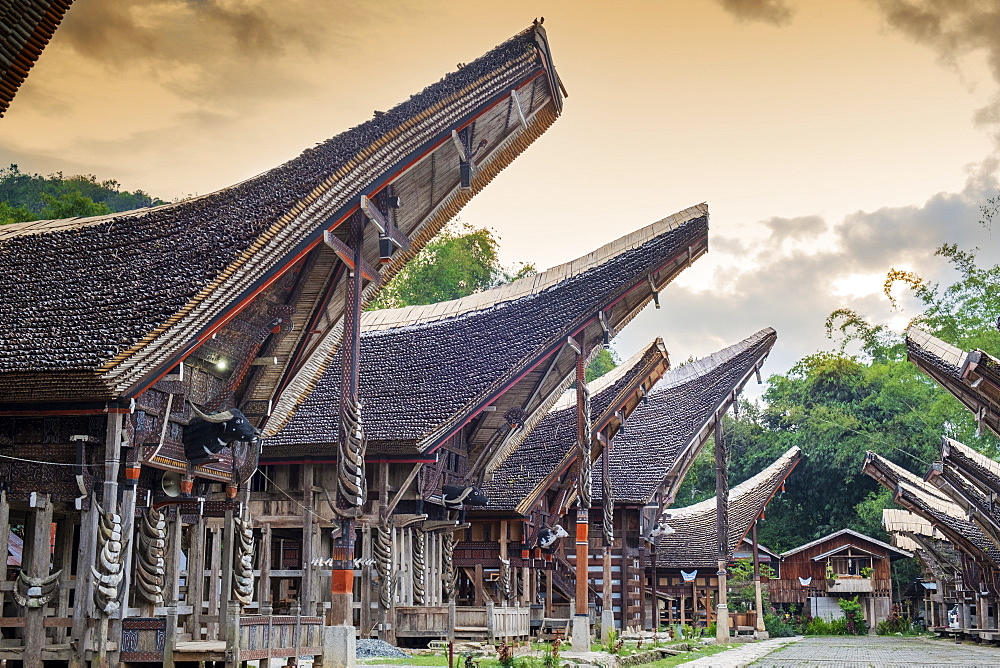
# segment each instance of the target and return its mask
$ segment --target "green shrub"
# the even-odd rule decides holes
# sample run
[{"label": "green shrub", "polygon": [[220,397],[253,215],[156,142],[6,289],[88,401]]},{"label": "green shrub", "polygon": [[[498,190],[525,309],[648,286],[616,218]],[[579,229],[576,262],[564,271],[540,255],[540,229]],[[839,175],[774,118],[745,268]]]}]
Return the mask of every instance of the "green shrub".
[{"label": "green shrub", "polygon": [[765,628],[771,637],[790,637],[796,635],[796,630],[792,623],[782,615],[773,613],[764,613],[764,622]]},{"label": "green shrub", "polygon": [[910,621],[900,615],[900,608],[898,604],[895,604],[891,607],[889,616],[884,620],[879,622],[876,627],[876,633],[879,635],[912,634],[912,626]]},{"label": "green shrub", "polygon": [[560,648],[562,643],[561,639],[557,638],[551,643],[547,645],[542,657],[542,663],[545,668],[557,668],[560,664]]},{"label": "green shrub", "polygon": [[848,624],[846,618],[841,618],[835,619],[830,622],[830,635],[849,635],[848,630]]},{"label": "green shrub", "polygon": [[803,630],[803,635],[831,635],[831,631],[829,622],[823,618],[819,617],[814,617],[808,621]]},{"label": "green shrub", "polygon": [[716,637],[717,633],[717,626],[716,622],[711,622],[706,629],[705,634],[707,637],[712,638]]},{"label": "green shrub", "polygon": [[866,635],[868,632],[868,625],[863,612],[862,605],[859,601],[857,595],[853,599],[841,598],[839,601],[839,605],[844,614],[847,635]]}]

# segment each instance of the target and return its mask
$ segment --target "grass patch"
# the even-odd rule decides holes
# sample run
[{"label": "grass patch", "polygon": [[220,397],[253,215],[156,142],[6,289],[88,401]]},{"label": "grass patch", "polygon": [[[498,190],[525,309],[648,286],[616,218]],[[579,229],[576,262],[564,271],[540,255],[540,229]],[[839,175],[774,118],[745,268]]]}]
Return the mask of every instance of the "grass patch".
[{"label": "grass patch", "polygon": [[738,646],[734,644],[712,644],[703,646],[696,651],[687,652],[674,656],[670,656],[648,664],[639,664],[643,666],[653,666],[659,668],[665,668],[678,665],[691,660],[716,654]]}]

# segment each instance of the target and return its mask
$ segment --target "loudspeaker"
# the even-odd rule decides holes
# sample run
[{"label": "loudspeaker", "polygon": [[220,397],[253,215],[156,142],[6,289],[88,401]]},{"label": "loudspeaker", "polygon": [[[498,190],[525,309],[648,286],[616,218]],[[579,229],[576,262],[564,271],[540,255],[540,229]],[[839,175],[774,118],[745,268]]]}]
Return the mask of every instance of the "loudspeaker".
[{"label": "loudspeaker", "polygon": [[161,488],[164,494],[169,497],[176,497],[180,495],[181,491],[181,474],[173,471],[169,471],[164,473],[161,479]]}]

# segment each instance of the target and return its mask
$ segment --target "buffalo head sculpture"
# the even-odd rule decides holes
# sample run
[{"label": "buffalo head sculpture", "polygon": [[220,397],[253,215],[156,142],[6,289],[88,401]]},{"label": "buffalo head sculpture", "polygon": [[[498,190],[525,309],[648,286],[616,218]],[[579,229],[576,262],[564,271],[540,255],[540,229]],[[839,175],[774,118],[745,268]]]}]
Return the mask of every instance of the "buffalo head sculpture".
[{"label": "buffalo head sculpture", "polygon": [[489,499],[480,488],[474,486],[466,487],[462,487],[454,485],[442,485],[442,497],[445,506],[455,507],[460,505],[469,506],[485,506],[489,504]]},{"label": "buffalo head sculpture", "polygon": [[249,421],[241,411],[235,408],[211,414],[204,413],[192,403],[192,408],[197,418],[185,429],[183,439],[186,457],[194,464],[210,460],[225,447],[235,441],[251,442],[257,439],[260,433]]}]

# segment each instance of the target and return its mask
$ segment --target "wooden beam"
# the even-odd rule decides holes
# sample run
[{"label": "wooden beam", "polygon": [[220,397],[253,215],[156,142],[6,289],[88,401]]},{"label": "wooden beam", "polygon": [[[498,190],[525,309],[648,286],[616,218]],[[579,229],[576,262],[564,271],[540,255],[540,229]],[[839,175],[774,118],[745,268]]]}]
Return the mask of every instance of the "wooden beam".
[{"label": "wooden beam", "polygon": [[528,127],[528,122],[521,105],[517,91],[515,89],[511,91],[511,97],[513,102],[513,106],[518,116],[522,129],[526,130]]},{"label": "wooden beam", "polygon": [[422,463],[416,463],[413,466],[407,477],[394,496],[388,505],[386,515],[391,515],[398,504],[401,500],[404,494],[419,472],[423,465]]},{"label": "wooden beam", "polygon": [[400,231],[374,204],[368,197],[362,195],[360,205],[363,212],[374,225],[378,228],[380,233],[392,240],[393,244],[405,252],[409,251],[411,243],[409,238]]},{"label": "wooden beam", "polygon": [[452,130],[451,137],[458,153],[459,157],[462,162],[468,162],[470,158],[463,143],[456,130]]},{"label": "wooden beam", "polygon": [[[330,231],[324,231],[324,241],[327,246],[334,250],[340,260],[352,271],[356,270],[355,263],[353,257],[353,250]],[[360,273],[363,278],[377,285],[381,285],[381,279],[377,269],[364,260],[361,261]]]}]

